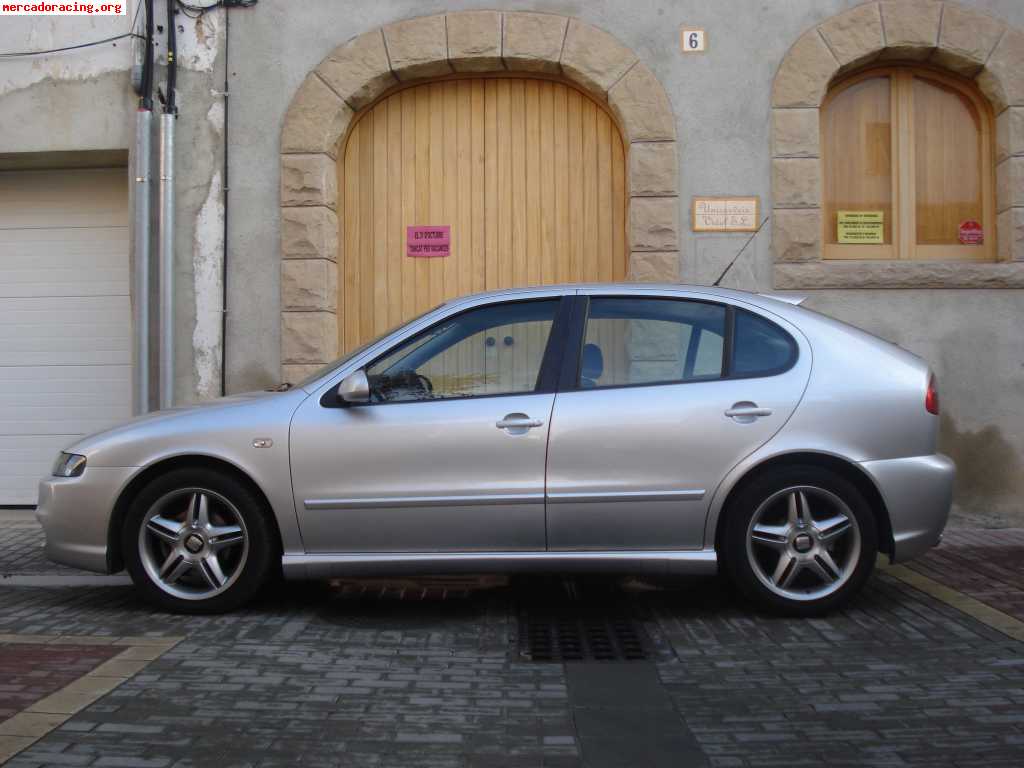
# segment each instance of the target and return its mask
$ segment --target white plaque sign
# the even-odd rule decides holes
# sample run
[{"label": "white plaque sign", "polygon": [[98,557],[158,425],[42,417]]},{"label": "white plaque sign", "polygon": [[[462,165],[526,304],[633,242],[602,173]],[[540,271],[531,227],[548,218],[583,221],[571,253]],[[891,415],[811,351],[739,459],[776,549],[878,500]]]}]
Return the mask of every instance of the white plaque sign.
[{"label": "white plaque sign", "polygon": [[694,232],[711,232],[715,231],[734,232],[751,232],[758,229],[759,197],[697,197],[693,198],[692,213],[692,228]]}]

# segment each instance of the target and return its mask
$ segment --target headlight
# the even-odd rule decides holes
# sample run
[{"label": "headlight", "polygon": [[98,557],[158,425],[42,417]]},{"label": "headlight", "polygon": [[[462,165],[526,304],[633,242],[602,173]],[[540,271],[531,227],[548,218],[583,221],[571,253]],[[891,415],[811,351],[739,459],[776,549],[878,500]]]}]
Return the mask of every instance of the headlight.
[{"label": "headlight", "polygon": [[83,474],[86,466],[86,456],[61,452],[58,457],[52,469],[52,474],[57,477],[77,477]]}]

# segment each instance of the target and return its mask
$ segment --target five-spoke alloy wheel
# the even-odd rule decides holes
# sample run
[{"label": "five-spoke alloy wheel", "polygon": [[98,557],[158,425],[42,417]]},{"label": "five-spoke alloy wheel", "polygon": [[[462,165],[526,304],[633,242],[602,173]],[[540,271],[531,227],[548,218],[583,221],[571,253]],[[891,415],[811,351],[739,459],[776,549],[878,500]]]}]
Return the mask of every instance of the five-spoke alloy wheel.
[{"label": "five-spoke alloy wheel", "polygon": [[247,601],[266,580],[279,556],[266,503],[254,489],[233,477],[205,469],[178,469],[154,480],[138,494],[129,512],[123,543],[126,566],[133,579],[150,601],[168,610],[211,613],[229,610]]},{"label": "five-spoke alloy wheel", "polygon": [[726,567],[734,580],[745,593],[766,608],[790,614],[817,615],[838,607],[854,595],[870,575],[877,552],[877,535],[873,515],[858,489],[845,478],[820,467],[786,467],[758,476],[742,490],[728,509],[722,546]]},{"label": "five-spoke alloy wheel", "polygon": [[204,488],[187,488],[173,491],[157,501],[145,516],[144,525],[140,527],[138,544],[140,557],[147,574],[156,585],[175,597],[190,600],[207,599],[229,588],[242,571],[248,554],[249,544],[244,520],[234,504],[219,494]]}]

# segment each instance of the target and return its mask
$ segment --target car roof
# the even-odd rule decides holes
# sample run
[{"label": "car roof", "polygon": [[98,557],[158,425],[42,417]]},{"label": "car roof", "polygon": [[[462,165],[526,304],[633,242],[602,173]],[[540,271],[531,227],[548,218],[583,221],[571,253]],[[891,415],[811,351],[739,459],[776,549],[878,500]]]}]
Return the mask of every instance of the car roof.
[{"label": "car roof", "polygon": [[569,294],[579,290],[607,293],[648,294],[664,291],[668,295],[681,291],[703,294],[718,298],[748,302],[766,308],[776,307],[780,304],[794,306],[801,304],[806,297],[798,294],[768,293],[757,293],[714,286],[674,283],[652,283],[621,282],[617,283],[568,283],[499,289],[466,295],[455,298],[445,303],[453,304],[465,301],[476,301],[492,298],[510,298],[518,296],[525,296],[539,292]]}]

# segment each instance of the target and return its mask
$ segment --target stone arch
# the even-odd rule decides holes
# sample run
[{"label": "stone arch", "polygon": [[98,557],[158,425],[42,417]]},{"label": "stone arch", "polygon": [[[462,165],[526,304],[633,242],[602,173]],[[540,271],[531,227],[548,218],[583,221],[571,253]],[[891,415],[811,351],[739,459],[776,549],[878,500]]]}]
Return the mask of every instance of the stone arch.
[{"label": "stone arch", "polygon": [[285,113],[281,138],[281,355],[284,379],[293,381],[337,355],[337,290],[339,253],[337,208],[336,163],[357,113],[400,84],[458,73],[541,72],[562,76],[610,106],[627,146],[629,279],[676,281],[679,275],[678,172],[675,119],[668,96],[650,69],[610,34],[575,18],[546,13],[484,11],[455,12],[402,20],[355,37],[332,51],[304,80]]},{"label": "stone arch", "polygon": [[[989,15],[940,0],[883,0],[860,5],[826,20],[804,33],[786,53],[774,79],[772,97],[772,172],[774,281],[776,288],[1024,287],[1024,33]],[[869,65],[887,62],[913,62],[934,66],[973,80],[996,114],[996,165],[997,263],[878,262],[822,262],[821,230],[820,108],[832,83],[846,74]]]}]

